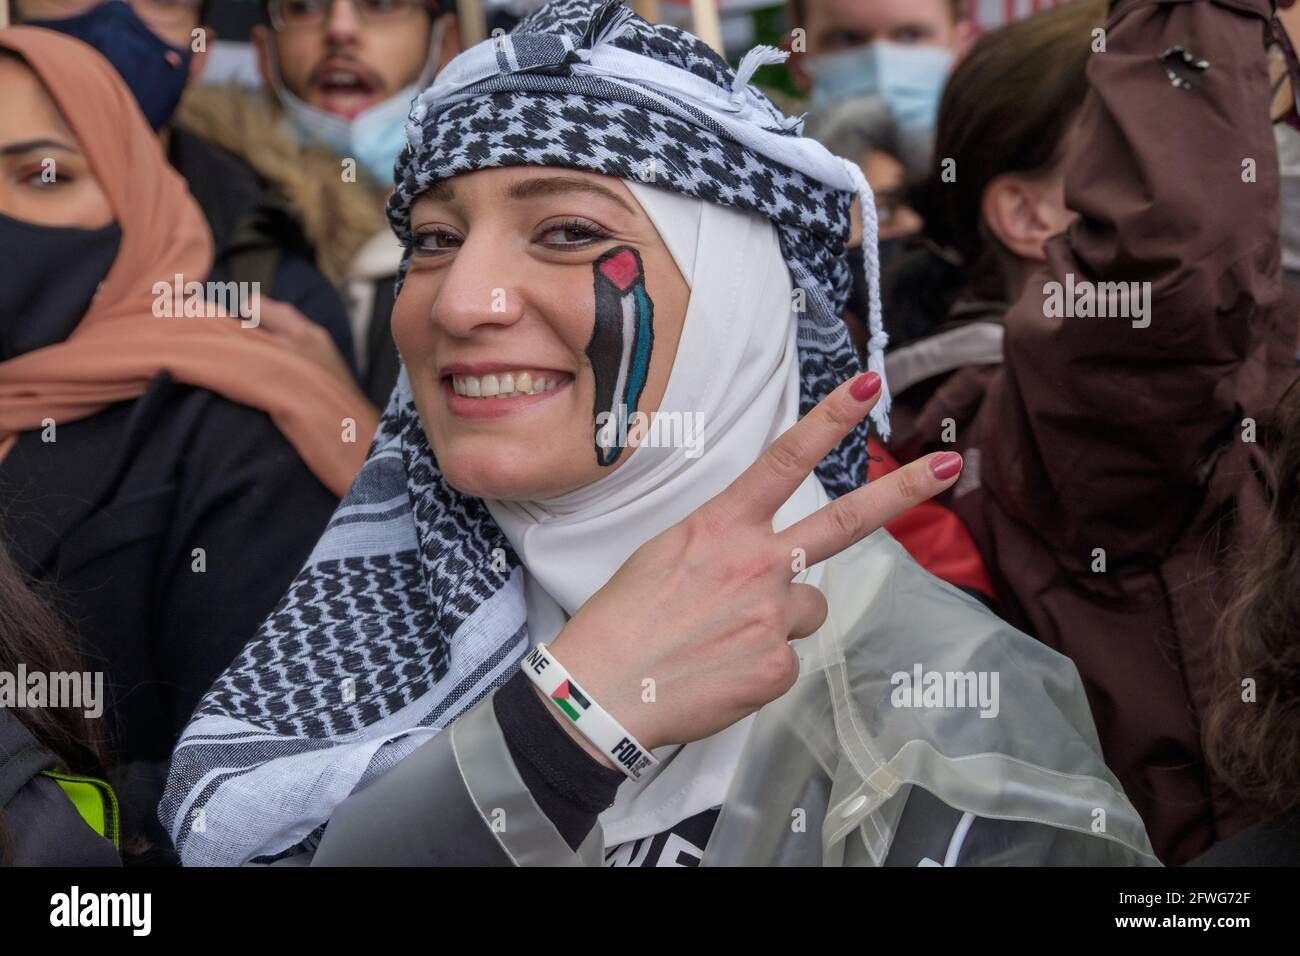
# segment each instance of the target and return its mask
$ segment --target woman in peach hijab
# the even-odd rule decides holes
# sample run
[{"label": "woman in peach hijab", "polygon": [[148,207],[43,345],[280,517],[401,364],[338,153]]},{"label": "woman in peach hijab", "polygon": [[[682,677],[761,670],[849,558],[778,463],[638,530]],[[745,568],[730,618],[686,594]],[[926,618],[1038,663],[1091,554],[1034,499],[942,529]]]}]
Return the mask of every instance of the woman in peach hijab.
[{"label": "woman in peach hijab", "polygon": [[207,226],[181,179],[168,167],[136,104],[107,61],[80,42],[35,27],[0,30],[0,82],[6,105],[0,116],[0,532],[26,572],[57,587],[59,607],[79,633],[88,669],[103,673],[103,699],[86,704],[88,713],[100,707],[114,758],[125,831],[165,841],[153,820],[171,748],[200,695],[236,654],[290,583],[363,460],[375,423],[374,412],[355,388],[257,326],[257,290],[206,289],[213,252]]}]

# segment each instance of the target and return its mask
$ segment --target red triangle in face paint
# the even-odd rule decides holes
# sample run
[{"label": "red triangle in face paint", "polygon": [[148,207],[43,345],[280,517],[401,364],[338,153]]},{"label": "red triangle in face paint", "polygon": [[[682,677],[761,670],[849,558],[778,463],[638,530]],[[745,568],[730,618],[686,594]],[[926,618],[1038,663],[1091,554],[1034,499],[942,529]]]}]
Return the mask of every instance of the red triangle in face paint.
[{"label": "red triangle in face paint", "polygon": [[626,291],[638,277],[638,264],[636,258],[631,251],[625,249],[605,260],[599,266],[601,272],[621,290]]}]

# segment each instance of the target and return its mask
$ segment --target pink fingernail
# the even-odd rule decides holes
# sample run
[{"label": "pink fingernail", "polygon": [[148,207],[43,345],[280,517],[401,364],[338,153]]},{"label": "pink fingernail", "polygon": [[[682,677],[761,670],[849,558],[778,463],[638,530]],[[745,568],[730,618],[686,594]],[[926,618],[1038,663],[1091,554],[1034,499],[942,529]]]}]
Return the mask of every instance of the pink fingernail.
[{"label": "pink fingernail", "polygon": [[947,480],[960,472],[963,464],[962,456],[955,452],[944,452],[931,459],[929,466],[934,477],[939,480]]},{"label": "pink fingernail", "polygon": [[875,396],[880,389],[881,383],[880,376],[874,372],[867,372],[852,382],[849,389],[851,396],[859,402],[864,402]]}]

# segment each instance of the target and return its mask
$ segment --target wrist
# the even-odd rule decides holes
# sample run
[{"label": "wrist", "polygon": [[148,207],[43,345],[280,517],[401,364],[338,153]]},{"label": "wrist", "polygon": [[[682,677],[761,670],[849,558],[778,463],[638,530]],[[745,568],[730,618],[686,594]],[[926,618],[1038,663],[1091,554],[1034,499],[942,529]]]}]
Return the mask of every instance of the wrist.
[{"label": "wrist", "polygon": [[650,749],[595,698],[590,688],[573,675],[561,661],[553,655],[545,643],[538,643],[523,659],[521,666],[528,678],[542,695],[548,699],[554,719],[568,718],[563,723],[570,734],[585,746],[589,745],[600,754],[599,760],[610,760],[613,767],[635,780],[641,779],[643,771],[654,767],[659,763]]},{"label": "wrist", "polygon": [[549,715],[560,725],[567,735],[581,747],[593,760],[610,769],[617,769],[615,764],[576,728],[572,722],[559,712],[557,708],[547,695],[537,685],[530,682],[530,686],[533,692],[544,704]]},{"label": "wrist", "polygon": [[[621,660],[618,655],[595,652],[584,653],[583,648],[599,647],[590,634],[584,634],[576,628],[584,623],[581,616],[571,620],[547,646],[564,665],[578,685],[591,694],[611,716],[648,750],[654,750],[664,744],[649,720],[651,710],[641,701],[639,678],[631,676],[625,667],[620,668]],[[549,704],[554,709],[554,701]]]}]

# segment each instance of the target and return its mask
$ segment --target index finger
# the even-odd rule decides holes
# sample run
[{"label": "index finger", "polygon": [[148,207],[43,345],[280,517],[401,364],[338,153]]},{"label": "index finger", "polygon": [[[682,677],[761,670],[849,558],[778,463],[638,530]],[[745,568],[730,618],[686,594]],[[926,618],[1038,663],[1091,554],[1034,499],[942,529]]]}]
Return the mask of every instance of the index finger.
[{"label": "index finger", "polygon": [[863,418],[879,398],[882,383],[876,372],[868,372],[841,384],[806,415],[778,437],[759,458],[714,499],[733,511],[769,521],[813,470]]},{"label": "index finger", "polygon": [[805,567],[811,567],[845,550],[910,509],[944,491],[956,482],[964,463],[957,452],[941,452],[919,459],[830,502],[777,535],[784,548],[802,550]]}]

